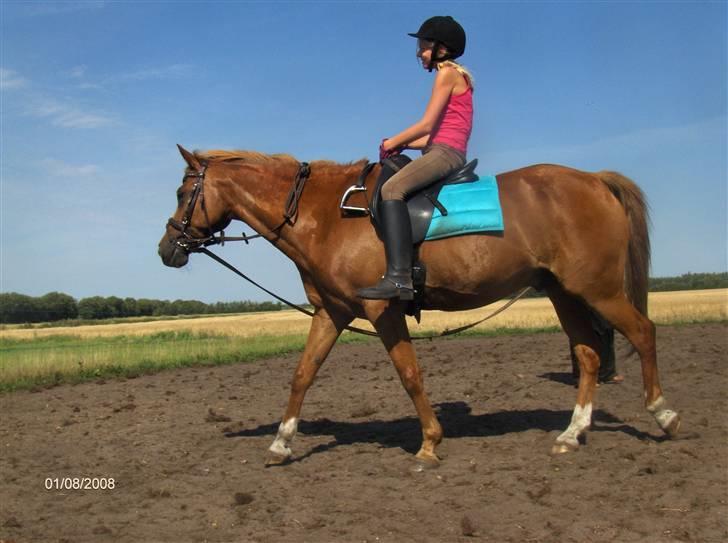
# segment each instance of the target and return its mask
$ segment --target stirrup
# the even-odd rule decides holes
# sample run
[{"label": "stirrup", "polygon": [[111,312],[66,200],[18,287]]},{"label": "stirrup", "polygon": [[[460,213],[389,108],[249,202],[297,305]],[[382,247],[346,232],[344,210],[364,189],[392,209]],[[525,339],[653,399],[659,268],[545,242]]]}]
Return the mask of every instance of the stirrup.
[{"label": "stirrup", "polygon": [[[397,290],[400,300],[405,300],[409,301],[414,299],[414,290],[413,286],[408,286],[397,281],[391,278],[385,276],[383,279],[392,283]],[[411,285],[411,279],[410,282]]]},{"label": "stirrup", "polygon": [[357,290],[357,296],[366,299],[391,299],[398,298],[404,301],[409,301],[414,299],[414,287],[408,286],[385,275],[380,280],[376,285]]}]

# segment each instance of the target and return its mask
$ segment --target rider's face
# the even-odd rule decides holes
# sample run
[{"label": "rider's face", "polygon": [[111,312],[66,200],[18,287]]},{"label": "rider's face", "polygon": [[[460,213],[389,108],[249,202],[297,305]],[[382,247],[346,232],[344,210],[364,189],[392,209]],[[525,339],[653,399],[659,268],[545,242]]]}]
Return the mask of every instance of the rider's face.
[{"label": "rider's face", "polygon": [[[434,42],[422,39],[418,39],[417,44],[417,51],[416,55],[421,61],[424,68],[429,69],[430,64],[432,57]],[[439,59],[448,52],[445,47],[441,45],[439,48]]]},{"label": "rider's face", "polygon": [[417,51],[416,56],[420,59],[422,63],[424,68],[428,68],[431,60],[432,54],[432,50],[434,42],[429,41],[421,39],[418,39],[417,44]]}]

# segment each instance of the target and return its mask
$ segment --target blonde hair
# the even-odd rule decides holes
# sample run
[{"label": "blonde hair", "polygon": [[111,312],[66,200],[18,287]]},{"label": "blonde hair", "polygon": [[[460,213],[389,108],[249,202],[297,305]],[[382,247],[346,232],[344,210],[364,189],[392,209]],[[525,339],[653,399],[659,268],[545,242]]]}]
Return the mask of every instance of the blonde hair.
[{"label": "blonde hair", "polygon": [[475,83],[472,73],[468,69],[463,66],[452,60],[445,60],[437,63],[437,68],[439,69],[445,66],[449,66],[453,68],[457,71],[467,79],[470,87],[474,89]]}]

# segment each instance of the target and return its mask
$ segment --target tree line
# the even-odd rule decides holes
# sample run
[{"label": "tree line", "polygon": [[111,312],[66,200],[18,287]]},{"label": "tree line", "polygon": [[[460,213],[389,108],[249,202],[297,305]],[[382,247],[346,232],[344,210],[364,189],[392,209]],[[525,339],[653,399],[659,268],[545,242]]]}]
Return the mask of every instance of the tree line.
[{"label": "tree line", "polygon": [[650,278],[649,285],[649,290],[653,292],[666,291],[693,290],[698,290],[720,288],[728,288],[728,271],[721,273],[689,273],[676,277],[662,277]]},{"label": "tree line", "polygon": [[[52,292],[38,298],[12,292],[0,294],[0,323],[9,324],[48,322],[67,320],[92,320],[134,317],[228,314],[261,311],[276,311],[287,307],[279,302],[254,302],[250,301],[222,302],[208,304],[195,300],[160,300],[94,296],[77,300],[64,293]],[[676,277],[663,277],[651,278],[649,289],[654,292],[661,291],[696,290],[718,288],[728,288],[728,272],[722,273],[689,273]],[[539,296],[544,294],[535,292],[531,295]]]},{"label": "tree line", "polygon": [[250,301],[220,302],[209,304],[196,300],[160,300],[94,296],[77,300],[71,296],[60,292],[52,292],[40,297],[34,297],[12,292],[0,294],[0,323],[9,324],[48,322],[67,320],[92,320],[134,317],[225,314],[261,311],[275,311],[285,308],[280,302],[254,302]]}]

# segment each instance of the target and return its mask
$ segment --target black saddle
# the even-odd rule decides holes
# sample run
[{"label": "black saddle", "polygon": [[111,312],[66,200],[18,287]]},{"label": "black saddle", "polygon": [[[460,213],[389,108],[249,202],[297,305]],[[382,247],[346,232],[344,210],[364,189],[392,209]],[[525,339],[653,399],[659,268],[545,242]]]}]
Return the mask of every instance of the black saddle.
[{"label": "black saddle", "polygon": [[[447,215],[447,210],[437,199],[442,188],[446,185],[477,181],[479,177],[474,173],[479,160],[475,159],[443,179],[435,182],[408,197],[406,201],[412,226],[412,234],[413,244],[417,245],[424,241],[435,208],[438,208],[442,215]],[[378,207],[381,200],[381,187],[388,179],[412,160],[406,155],[399,154],[382,161],[382,168],[373,193],[367,208],[353,207],[346,205],[349,197],[356,192],[367,192],[364,183],[375,163],[367,164],[361,174],[358,183],[347,190],[342,199],[340,207],[344,214],[369,214],[377,232],[379,232],[379,223]]]}]

